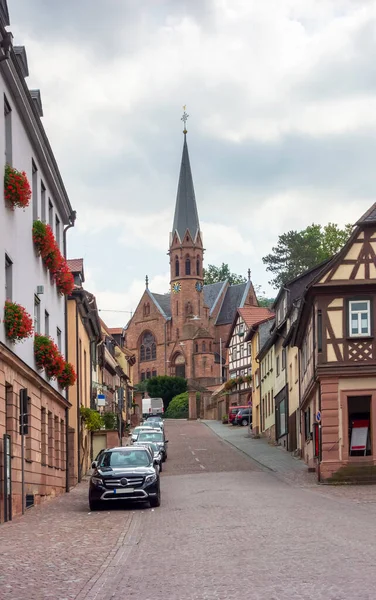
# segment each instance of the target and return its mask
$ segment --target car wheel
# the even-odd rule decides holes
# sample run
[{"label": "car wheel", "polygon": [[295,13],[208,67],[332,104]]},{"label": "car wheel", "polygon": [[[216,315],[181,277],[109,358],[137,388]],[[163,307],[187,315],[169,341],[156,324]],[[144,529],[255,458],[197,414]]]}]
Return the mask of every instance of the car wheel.
[{"label": "car wheel", "polygon": [[161,503],[161,497],[160,490],[158,490],[158,495],[149,499],[151,509],[152,508],[159,507]]},{"label": "car wheel", "polygon": [[97,511],[101,509],[101,503],[97,501],[89,501],[89,505],[90,511]]},{"label": "car wheel", "polygon": [[241,425],[244,426],[248,425],[248,421],[247,419],[243,419],[241,422]]}]

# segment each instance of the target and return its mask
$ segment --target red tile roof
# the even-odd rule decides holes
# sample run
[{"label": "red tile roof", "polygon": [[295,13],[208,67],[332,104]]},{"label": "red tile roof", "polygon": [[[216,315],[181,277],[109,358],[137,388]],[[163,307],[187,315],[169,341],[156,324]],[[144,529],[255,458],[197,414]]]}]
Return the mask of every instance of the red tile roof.
[{"label": "red tile roof", "polygon": [[274,314],[269,308],[253,306],[247,306],[238,309],[239,314],[241,315],[247,327],[250,328],[257,323],[263,320],[270,318],[274,316]]},{"label": "red tile roof", "polygon": [[83,258],[79,258],[77,259],[68,259],[67,261],[69,269],[72,273],[76,272],[80,272],[83,273]]},{"label": "red tile roof", "polygon": [[121,334],[123,333],[123,328],[108,328],[109,331],[112,335]]}]

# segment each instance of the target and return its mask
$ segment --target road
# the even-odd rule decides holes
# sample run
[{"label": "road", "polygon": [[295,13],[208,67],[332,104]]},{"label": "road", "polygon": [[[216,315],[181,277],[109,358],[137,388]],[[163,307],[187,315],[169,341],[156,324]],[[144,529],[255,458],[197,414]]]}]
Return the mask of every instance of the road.
[{"label": "road", "polygon": [[1,527],[0,534],[0,598],[15,600],[124,600],[324,600],[370,600],[375,598],[376,514],[374,501],[356,502],[354,491],[348,499],[345,494],[330,493],[332,488],[310,487],[288,484],[262,469],[249,458],[220,439],[202,423],[181,421],[168,423],[169,457],[162,475],[162,506],[154,510],[136,506],[120,510],[116,507],[96,513],[89,513],[87,502],[87,482],[80,484],[71,493],[29,511],[27,515]]}]

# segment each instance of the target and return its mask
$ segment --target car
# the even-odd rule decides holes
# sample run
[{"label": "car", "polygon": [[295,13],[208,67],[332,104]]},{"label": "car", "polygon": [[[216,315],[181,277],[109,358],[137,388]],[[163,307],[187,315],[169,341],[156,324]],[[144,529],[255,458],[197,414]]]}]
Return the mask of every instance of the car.
[{"label": "car", "polygon": [[147,430],[154,429],[149,425],[143,425],[141,426],[136,426],[131,435],[131,443],[137,441],[139,432],[146,429]]},{"label": "car", "polygon": [[153,458],[157,461],[160,473],[161,471],[162,473],[162,468],[163,456],[160,448],[153,442],[140,442],[136,441],[133,446],[144,447],[148,448],[152,452]]},{"label": "car", "polygon": [[244,426],[249,425],[249,420],[250,420],[252,424],[252,410],[251,406],[246,408],[241,408],[236,415],[234,420],[234,424]]},{"label": "car", "polygon": [[229,416],[228,420],[231,424],[235,425],[234,421],[239,410],[243,408],[248,408],[248,406],[231,406],[229,409]]},{"label": "car", "polygon": [[164,463],[167,459],[167,450],[168,440],[165,439],[164,433],[160,430],[154,430],[150,431],[142,431],[139,435],[137,441],[142,443],[143,442],[154,442],[159,448],[162,454]]},{"label": "car", "polygon": [[156,418],[149,418],[151,419],[147,419],[144,423],[144,425],[149,426],[163,430],[164,430],[164,424],[163,420]]},{"label": "car", "polygon": [[91,511],[98,510],[108,502],[127,501],[149,502],[151,508],[160,506],[161,498],[159,470],[150,450],[144,447],[133,447],[115,447],[102,453],[99,462],[95,461],[91,464],[93,470],[89,485],[89,505]]}]

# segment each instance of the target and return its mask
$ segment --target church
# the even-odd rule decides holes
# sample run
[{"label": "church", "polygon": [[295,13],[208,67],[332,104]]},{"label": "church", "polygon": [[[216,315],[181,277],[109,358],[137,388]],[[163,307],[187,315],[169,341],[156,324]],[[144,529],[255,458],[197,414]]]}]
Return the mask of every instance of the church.
[{"label": "church", "polygon": [[170,283],[170,293],[162,294],[153,293],[148,286],[148,278],[146,278],[146,288],[132,317],[125,328],[126,345],[138,359],[134,368],[134,383],[159,375],[181,376],[187,378],[191,389],[213,389],[227,379],[225,345],[238,308],[259,305],[251,281],[231,286],[227,280],[204,286],[203,272],[204,258],[203,236],[200,227],[187,143],[187,131],[184,127],[184,139],[174,218],[169,243]]}]

